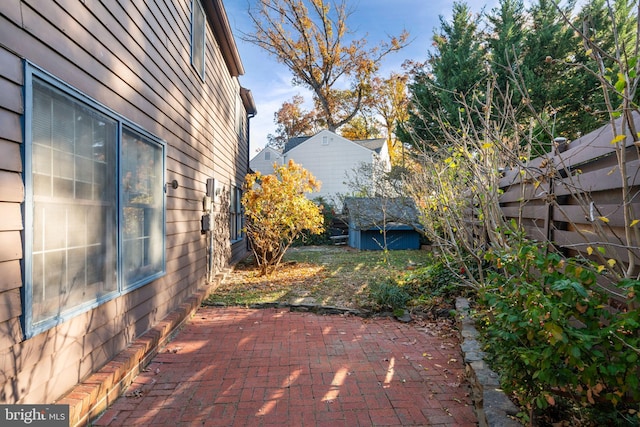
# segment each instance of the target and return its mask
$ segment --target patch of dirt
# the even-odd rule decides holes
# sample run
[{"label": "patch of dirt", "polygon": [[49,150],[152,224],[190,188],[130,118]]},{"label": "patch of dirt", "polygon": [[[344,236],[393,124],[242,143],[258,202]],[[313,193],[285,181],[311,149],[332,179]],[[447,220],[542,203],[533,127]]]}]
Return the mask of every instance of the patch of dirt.
[{"label": "patch of dirt", "polygon": [[[361,280],[345,277],[338,279],[334,278],[326,265],[314,263],[293,261],[287,261],[281,264],[274,272],[267,276],[260,276],[259,271],[251,257],[237,265],[233,271],[227,275],[224,281],[215,291],[213,297],[223,302],[228,303],[288,302],[299,298],[313,299],[317,304],[356,309],[366,302],[366,283]],[[310,250],[320,251],[318,248]]]}]

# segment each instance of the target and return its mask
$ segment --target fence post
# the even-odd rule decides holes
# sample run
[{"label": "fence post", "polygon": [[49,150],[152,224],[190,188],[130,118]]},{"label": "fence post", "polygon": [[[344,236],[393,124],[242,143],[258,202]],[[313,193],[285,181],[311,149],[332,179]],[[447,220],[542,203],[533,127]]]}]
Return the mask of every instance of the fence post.
[{"label": "fence post", "polygon": [[555,176],[555,166],[553,158],[549,158],[548,169],[554,172],[553,174],[547,174],[549,182],[549,189],[547,195],[546,201],[547,207],[545,217],[545,227],[544,234],[546,237],[547,242],[553,242],[553,232],[552,227],[554,211],[554,205],[555,199],[554,192],[555,182],[554,184]]}]

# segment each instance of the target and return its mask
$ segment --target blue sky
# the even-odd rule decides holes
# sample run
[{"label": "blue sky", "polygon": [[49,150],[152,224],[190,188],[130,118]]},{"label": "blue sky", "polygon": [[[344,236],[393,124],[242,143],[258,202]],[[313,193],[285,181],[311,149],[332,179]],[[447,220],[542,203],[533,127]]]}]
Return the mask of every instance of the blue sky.
[{"label": "blue sky", "polygon": [[[348,21],[357,38],[367,35],[369,46],[374,46],[384,40],[388,40],[390,35],[399,35],[405,28],[410,34],[411,44],[400,51],[386,57],[381,68],[381,76],[388,76],[391,71],[401,71],[401,64],[407,59],[422,61],[426,59],[434,29],[439,27],[439,15],[450,18],[453,1],[447,0],[348,0],[351,7],[356,9]],[[267,134],[275,132],[274,113],[287,101],[297,94],[304,96],[306,101],[311,102],[311,95],[306,89],[291,85],[292,75],[290,71],[261,49],[240,39],[241,32],[248,33],[252,31],[252,24],[246,12],[250,4],[254,4],[256,0],[226,0],[225,5],[231,28],[235,35],[236,41],[245,69],[245,75],[240,77],[241,86],[251,89],[259,114],[251,120],[251,157],[267,143]],[[466,2],[476,14],[487,4],[486,11],[498,4],[496,0],[472,0]]]}]

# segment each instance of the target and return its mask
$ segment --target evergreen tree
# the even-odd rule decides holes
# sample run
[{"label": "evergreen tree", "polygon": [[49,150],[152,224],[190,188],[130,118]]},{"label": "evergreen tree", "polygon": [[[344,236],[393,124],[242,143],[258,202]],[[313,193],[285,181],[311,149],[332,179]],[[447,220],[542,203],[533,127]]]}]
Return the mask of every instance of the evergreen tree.
[{"label": "evergreen tree", "polygon": [[[506,107],[513,107],[518,122],[527,128],[533,117],[535,122],[533,156],[550,151],[555,137],[574,139],[601,126],[608,118],[602,86],[596,74],[604,72],[612,83],[618,82],[623,64],[634,63],[637,21],[636,14],[637,0],[591,0],[574,16],[575,0],[568,1],[562,6],[555,0],[537,0],[525,11],[524,0],[499,0],[499,4],[486,17],[488,33],[479,32],[481,23],[465,3],[454,2],[451,22],[440,16],[440,27],[434,30],[433,45],[425,63],[416,65],[407,73],[412,77],[408,87],[411,102],[406,126],[401,126],[395,131],[402,142],[415,145],[415,140],[433,150],[442,145],[442,125],[454,131],[463,128],[461,120],[469,120],[461,109],[464,104],[479,107],[471,102],[475,94],[481,102],[485,87],[482,83],[487,77],[495,79],[497,90],[492,101],[496,114],[504,114]],[[621,103],[614,90],[610,88],[609,97],[616,103]],[[640,95],[634,90],[631,95],[637,102]],[[500,108],[503,99],[512,104]],[[580,37],[577,30],[585,33],[586,39]]]},{"label": "evergreen tree", "polygon": [[[439,137],[439,121],[455,131],[460,129],[460,121],[465,112],[460,110],[460,100],[471,102],[472,97],[477,94],[478,83],[484,81],[487,75],[485,64],[485,54],[478,29],[479,17],[473,15],[467,4],[463,2],[454,2],[451,23],[440,16],[440,29],[435,32],[433,38],[434,53],[430,53],[424,67],[416,67],[413,72],[413,81],[409,86],[411,104],[408,125],[399,131],[398,136],[404,143],[415,144],[415,136],[433,148],[437,147],[443,141]],[[481,86],[480,93],[485,89]],[[413,132],[414,138],[409,137]]]},{"label": "evergreen tree", "polygon": [[[436,88],[441,105],[448,123],[459,129],[460,99],[464,99],[469,103],[480,82],[484,81],[487,76],[487,71],[485,65],[485,54],[478,29],[479,16],[474,16],[466,3],[456,1],[453,6],[452,22],[447,22],[441,15],[440,20],[441,29],[433,37],[436,52],[430,56],[428,61],[435,79]],[[484,86],[480,86],[480,91],[484,91]]]},{"label": "evergreen tree", "polygon": [[433,79],[433,75],[425,70],[423,66],[415,66],[409,73],[412,77],[412,81],[408,84],[409,100],[408,116],[405,122],[398,123],[395,132],[397,137],[402,143],[413,147],[422,148],[427,148],[431,150],[436,150],[441,135],[440,126],[437,118],[441,116],[440,106],[440,102]]},{"label": "evergreen tree", "polygon": [[[513,71],[517,70],[521,61],[525,38],[527,33],[525,26],[527,18],[522,0],[500,0],[498,6],[486,17],[490,27],[487,42],[489,49],[490,68],[495,77],[498,88],[504,94],[514,90],[513,77]],[[520,97],[514,94],[513,103],[519,103]]]},{"label": "evergreen tree", "polygon": [[[540,145],[533,150],[538,154],[550,151],[554,137],[562,136],[571,138],[575,136],[578,127],[572,118],[577,99],[584,100],[583,96],[576,99],[576,89],[581,90],[590,89],[579,84],[580,78],[584,78],[584,72],[568,65],[567,62],[575,62],[577,46],[579,42],[572,29],[565,21],[553,0],[540,0],[529,9],[531,19],[531,29],[526,35],[522,65],[522,77],[528,98],[524,101],[529,103],[531,111],[544,121],[539,124],[536,135]],[[574,4],[572,0],[563,12],[569,16]]]},{"label": "evergreen tree", "polygon": [[[606,0],[591,0],[580,12],[576,26],[587,40],[583,39],[584,60],[594,72],[599,72],[609,76],[611,81],[615,83],[620,68],[616,63],[616,58],[620,58],[623,63],[628,63],[637,54],[634,50],[637,38],[637,19],[636,0],[613,0],[611,14]],[[606,119],[607,107],[604,102],[604,95],[600,92],[599,97],[595,97],[591,105],[594,114],[598,114],[598,124]],[[614,97],[613,91],[609,91],[610,96]],[[635,102],[640,101],[636,95]]]}]

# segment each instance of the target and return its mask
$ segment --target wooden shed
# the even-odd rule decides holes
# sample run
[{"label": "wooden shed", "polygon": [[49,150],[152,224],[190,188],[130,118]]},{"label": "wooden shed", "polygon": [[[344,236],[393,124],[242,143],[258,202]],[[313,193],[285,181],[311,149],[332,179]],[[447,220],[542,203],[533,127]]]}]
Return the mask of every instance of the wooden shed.
[{"label": "wooden shed", "polygon": [[196,307],[223,271],[248,253],[239,200],[249,160],[249,121],[256,111],[250,91],[241,87],[238,78],[244,71],[221,0],[150,0],[142,2],[117,2],[62,0],[7,0],[0,3],[0,253],[0,404],[70,404],[70,425],[86,424],[123,390],[134,375]]},{"label": "wooden shed", "polygon": [[349,227],[348,236],[348,246],[362,250],[404,250],[420,248],[420,226],[418,222],[418,213],[413,201],[407,198],[385,198],[376,197],[372,198],[349,198],[345,199],[343,212],[347,215]]}]

